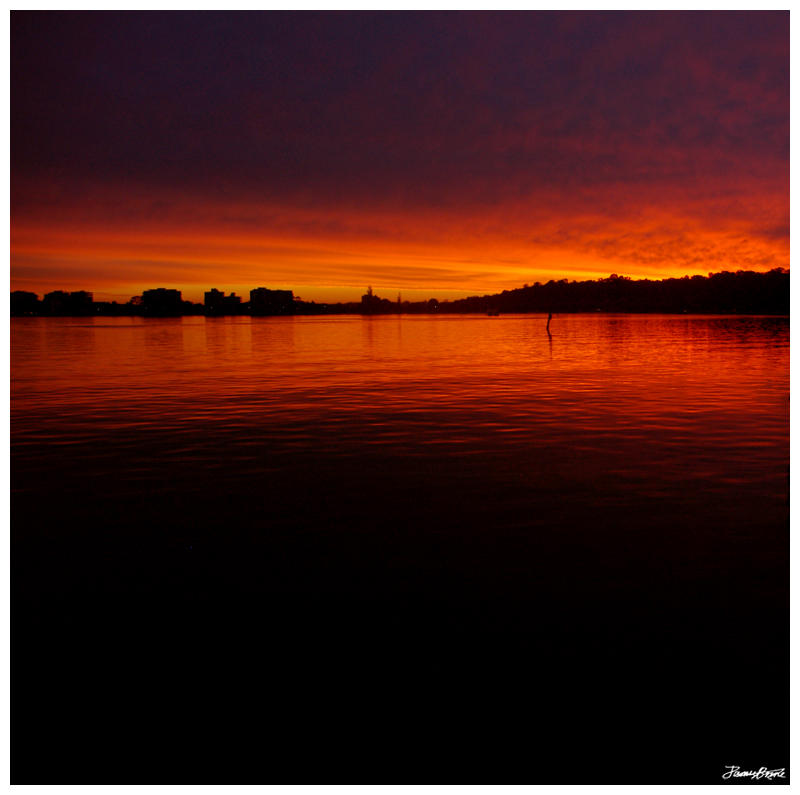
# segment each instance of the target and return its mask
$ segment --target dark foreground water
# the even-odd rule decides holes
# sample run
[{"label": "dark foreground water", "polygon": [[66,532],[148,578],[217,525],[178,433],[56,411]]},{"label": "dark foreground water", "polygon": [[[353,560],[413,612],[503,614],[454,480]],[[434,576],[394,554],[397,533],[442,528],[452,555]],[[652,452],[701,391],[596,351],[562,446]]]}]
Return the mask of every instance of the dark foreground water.
[{"label": "dark foreground water", "polygon": [[548,338],[542,316],[222,319],[13,319],[12,326],[12,782],[538,783],[719,782],[726,766],[788,768],[788,320],[782,317],[556,316]]}]

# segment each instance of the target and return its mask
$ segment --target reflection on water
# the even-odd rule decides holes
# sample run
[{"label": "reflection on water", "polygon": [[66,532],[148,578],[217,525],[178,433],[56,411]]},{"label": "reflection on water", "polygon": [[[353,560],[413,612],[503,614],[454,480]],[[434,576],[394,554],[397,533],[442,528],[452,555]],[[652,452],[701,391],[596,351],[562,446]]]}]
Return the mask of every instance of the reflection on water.
[{"label": "reflection on water", "polygon": [[196,467],[275,465],[288,453],[340,456],[376,447],[384,454],[424,457],[432,451],[458,457],[495,455],[509,461],[519,456],[543,470],[580,481],[601,472],[641,483],[657,470],[658,478],[645,486],[659,491],[702,473],[708,487],[733,481],[783,492],[788,440],[788,323],[785,319],[737,317],[561,316],[553,320],[551,340],[540,317],[493,317],[202,319],[23,319],[12,322],[12,423],[16,467],[24,468],[29,446],[39,460],[42,444],[76,445],[75,454],[98,468],[124,445],[134,465],[138,450],[146,462],[161,442],[163,455],[189,456]]},{"label": "reflection on water", "polygon": [[[264,746],[285,779],[307,761],[305,738],[330,715],[374,710],[354,740],[332,725],[313,745],[326,770],[347,770],[355,743],[361,764],[394,765],[392,754],[409,743],[397,716],[413,718],[415,739],[441,756],[441,735],[456,739],[462,750],[437,772],[496,781],[500,767],[515,779],[530,778],[531,738],[517,727],[522,714],[548,729],[542,758],[566,760],[562,736],[580,747],[572,781],[592,781],[620,748],[628,755],[618,780],[658,781],[664,755],[681,761],[667,780],[717,782],[724,764],[777,767],[786,765],[789,325],[786,318],[746,317],[565,315],[553,317],[548,337],[542,316],[111,319],[12,319],[12,478],[16,752],[36,772],[43,742],[84,780],[81,755],[62,751],[71,712],[88,712],[104,727],[105,689],[116,687],[115,668],[87,665],[87,659],[127,660],[126,710],[153,715],[172,703],[193,746],[209,742],[200,730],[209,693],[248,706],[266,688],[256,713],[275,729],[241,777],[260,777]],[[189,770],[171,757],[172,778],[230,778],[219,756],[207,747]],[[129,741],[106,743],[102,755],[113,774]],[[53,668],[54,648],[79,652]],[[609,736],[608,714],[623,726]]]}]

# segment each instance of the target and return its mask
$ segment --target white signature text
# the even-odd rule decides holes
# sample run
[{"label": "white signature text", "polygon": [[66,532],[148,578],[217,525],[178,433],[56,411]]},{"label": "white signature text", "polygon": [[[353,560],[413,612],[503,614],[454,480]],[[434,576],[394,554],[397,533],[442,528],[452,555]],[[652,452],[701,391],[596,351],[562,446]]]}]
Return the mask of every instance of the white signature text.
[{"label": "white signature text", "polygon": [[763,766],[757,770],[742,770],[739,766],[731,765],[726,765],[726,771],[722,776],[723,780],[734,778],[751,778],[754,780],[771,780],[779,778],[785,778],[785,768],[769,769]]}]

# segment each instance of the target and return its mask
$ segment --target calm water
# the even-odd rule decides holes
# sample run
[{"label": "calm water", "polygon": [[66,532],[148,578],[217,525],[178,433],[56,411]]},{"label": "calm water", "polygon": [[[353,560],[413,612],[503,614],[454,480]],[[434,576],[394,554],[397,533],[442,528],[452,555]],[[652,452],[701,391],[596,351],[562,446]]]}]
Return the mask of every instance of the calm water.
[{"label": "calm water", "polygon": [[544,334],[541,317],[467,317],[432,318],[226,319],[23,319],[12,323],[12,415],[15,459],[18,475],[42,462],[42,444],[79,457],[81,464],[101,471],[107,462],[122,463],[123,473],[147,478],[156,452],[200,474],[213,471],[233,477],[284,467],[287,456],[357,456],[364,453],[417,458],[415,465],[440,454],[461,466],[472,459],[482,475],[486,456],[530,468],[515,474],[533,480],[558,474],[579,487],[601,474],[619,489],[640,485],[639,499],[676,498],[689,479],[705,491],[724,491],[732,485],[784,499],[788,443],[788,322],[771,318],[567,316],[558,318],[551,340]]},{"label": "calm water", "polygon": [[[223,645],[240,662],[221,666],[250,699],[260,699],[265,681],[300,689],[311,713],[356,705],[376,728],[415,704],[464,735],[461,749],[477,745],[490,773],[502,763],[523,781],[529,734],[515,732],[493,741],[518,711],[537,713],[556,734],[567,729],[582,758],[607,742],[604,718],[611,710],[624,715],[637,781],[717,781],[720,764],[785,765],[789,319],[765,317],[575,315],[554,317],[549,338],[541,316],[111,319],[12,319],[12,516],[17,637],[19,772],[43,731],[19,716],[42,695],[43,658],[56,653],[44,636],[97,653],[105,644],[135,667],[155,654],[174,677],[199,676],[198,662]],[[283,687],[269,696],[291,729],[297,716]],[[66,711],[75,705],[56,679],[46,699]],[[155,681],[144,677],[124,698],[147,700]],[[306,742],[332,747],[318,716]],[[656,775],[656,757],[669,753],[684,762]],[[85,683],[105,673],[77,664],[70,674]],[[594,779],[590,769],[580,767],[553,782]],[[754,730],[754,699],[770,727]],[[758,646],[740,644],[738,634],[756,632]],[[433,730],[423,720],[416,737]],[[88,708],[103,712],[99,695]],[[195,714],[190,698],[181,715]]]}]

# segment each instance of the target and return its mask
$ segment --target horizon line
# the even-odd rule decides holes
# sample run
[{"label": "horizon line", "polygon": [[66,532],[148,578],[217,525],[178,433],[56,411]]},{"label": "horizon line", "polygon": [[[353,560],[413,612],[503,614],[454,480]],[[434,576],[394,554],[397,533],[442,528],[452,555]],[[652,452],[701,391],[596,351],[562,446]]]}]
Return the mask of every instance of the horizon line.
[{"label": "horizon line", "polygon": [[[436,300],[444,304],[471,298],[483,298],[519,290],[555,283],[595,283],[615,280],[634,282],[650,282],[657,283],[690,279],[706,279],[716,275],[728,273],[732,274],[749,273],[760,275],[776,272],[789,273],[791,269],[787,266],[778,266],[767,270],[730,270],[710,271],[705,274],[685,274],[681,276],[667,276],[659,278],[639,278],[613,273],[605,277],[586,279],[552,278],[545,281],[527,282],[515,287],[496,290],[495,292],[471,293],[455,298],[437,299],[434,295],[427,299],[403,300],[403,303],[423,303],[427,300]],[[283,286],[279,287],[268,287],[261,285],[250,288],[250,292],[261,288],[275,292],[292,292],[293,300],[305,303],[334,304],[360,303],[360,298],[332,302],[326,301],[307,300],[295,295],[296,290],[305,287],[315,290],[356,290],[363,289],[353,286],[333,286],[307,285],[291,288]],[[144,288],[141,292],[128,295],[127,303],[151,290],[176,290],[182,294],[184,290],[199,290],[202,294],[216,290],[224,295],[228,287],[190,287],[167,284]],[[90,293],[94,302],[94,293],[108,294],[108,291],[82,288],[76,289],[62,287],[40,292],[42,297],[54,293]],[[397,291],[400,299],[404,289],[394,286],[380,286],[373,290],[370,284],[362,295],[368,295],[370,290],[377,297],[376,290]],[[36,295],[38,300],[40,294],[33,289],[15,288],[10,293],[30,293]],[[441,288],[438,292],[467,292],[461,288]],[[416,288],[405,288],[406,292],[420,293],[426,289],[422,287]],[[236,291],[232,291],[224,297],[235,296],[246,302],[245,296],[236,296]],[[98,303],[115,303],[115,301],[102,299]],[[190,301],[181,297],[181,300]]]}]

